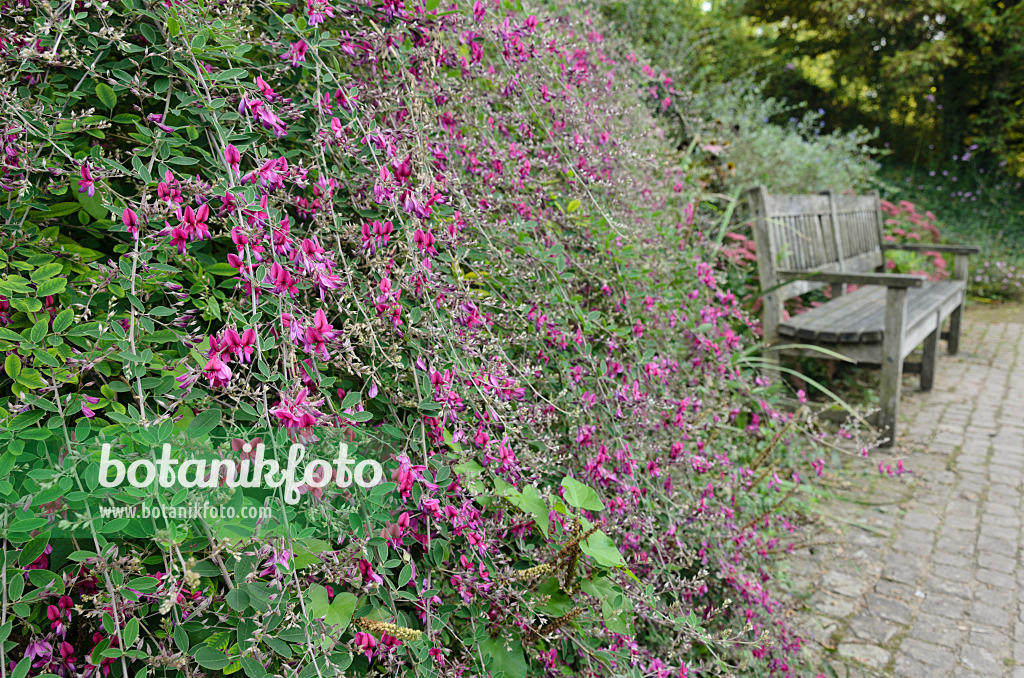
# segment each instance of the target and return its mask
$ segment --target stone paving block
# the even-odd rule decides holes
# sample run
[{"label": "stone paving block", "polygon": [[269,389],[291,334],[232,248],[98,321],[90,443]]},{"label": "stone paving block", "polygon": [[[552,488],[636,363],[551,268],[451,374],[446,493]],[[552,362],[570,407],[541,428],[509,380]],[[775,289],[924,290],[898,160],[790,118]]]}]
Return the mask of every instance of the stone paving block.
[{"label": "stone paving block", "polygon": [[867,598],[865,609],[868,614],[899,624],[906,625],[910,623],[912,614],[911,609],[906,602],[901,601],[888,598],[872,593]]},{"label": "stone paving block", "polygon": [[1005,573],[1010,573],[1014,571],[1016,564],[1016,559],[1004,555],[989,551],[987,552],[979,552],[978,557],[978,565],[983,568],[986,568]]},{"label": "stone paving block", "polygon": [[980,535],[977,544],[980,558],[980,556],[987,553],[992,553],[1012,558],[1016,557],[1018,549],[1016,538],[1008,539],[1000,539],[988,536]]},{"label": "stone paving block", "polygon": [[920,561],[916,558],[910,555],[893,553],[885,559],[882,574],[882,578],[900,583],[911,585],[915,583],[921,574],[920,569]]},{"label": "stone paving block", "polygon": [[830,571],[825,573],[822,579],[822,586],[827,590],[845,597],[853,599],[859,598],[868,585],[862,578],[849,574],[837,571]]},{"label": "stone paving block", "polygon": [[864,612],[862,612],[849,620],[848,631],[859,639],[880,645],[885,645],[897,634],[905,631],[905,627]]},{"label": "stone paving block", "polygon": [[960,659],[964,666],[983,675],[992,676],[996,676],[1001,675],[1007,667],[1003,662],[998,659],[987,650],[981,647],[975,646],[967,646],[962,650]]},{"label": "stone paving block", "polygon": [[919,611],[954,620],[962,620],[965,614],[968,606],[967,600],[939,593],[926,594],[926,598],[922,600],[919,606]]},{"label": "stone paving block", "polygon": [[981,647],[998,657],[1007,657],[1011,655],[1014,642],[1011,635],[1006,629],[999,627],[989,627],[971,623],[966,645]]},{"label": "stone paving block", "polygon": [[953,566],[936,563],[932,565],[932,573],[937,577],[941,579],[965,584],[973,580],[974,574],[971,570],[966,567],[960,566]]},{"label": "stone paving block", "polygon": [[954,654],[948,649],[914,637],[904,638],[900,645],[900,652],[927,665],[941,668],[946,667],[951,667],[956,661]]},{"label": "stone paving block", "polygon": [[844,618],[852,614],[856,606],[855,602],[851,599],[821,591],[820,591],[811,596],[808,602],[812,609],[818,613],[833,618]]},{"label": "stone paving block", "polygon": [[884,667],[890,661],[890,653],[885,649],[876,645],[857,643],[841,643],[838,647],[838,652],[841,656],[853,659],[873,668],[879,669]]},{"label": "stone paving block", "polygon": [[921,613],[916,616],[910,632],[911,637],[923,639],[950,649],[956,649],[962,642],[966,634],[964,628],[955,621],[925,613]]},{"label": "stone paving block", "polygon": [[895,671],[893,675],[902,678],[947,678],[956,674],[951,673],[951,667],[936,667],[906,656],[901,654],[897,656],[895,663]]}]

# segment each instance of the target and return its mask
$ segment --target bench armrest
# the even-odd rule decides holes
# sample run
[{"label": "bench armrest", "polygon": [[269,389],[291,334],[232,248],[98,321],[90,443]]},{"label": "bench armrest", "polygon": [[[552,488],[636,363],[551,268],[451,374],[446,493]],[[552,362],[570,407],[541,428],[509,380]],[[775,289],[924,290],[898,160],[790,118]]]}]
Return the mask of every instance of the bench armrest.
[{"label": "bench armrest", "polygon": [[931,251],[943,253],[962,254],[976,254],[980,252],[980,248],[975,246],[940,244],[910,243],[904,243],[896,244],[886,243],[883,248],[887,249],[915,251]]},{"label": "bench armrest", "polygon": [[780,280],[786,281],[803,280],[826,283],[839,284],[845,283],[861,285],[881,285],[889,287],[902,288],[921,287],[926,279],[925,277],[905,274],[856,273],[778,270],[777,274]]}]

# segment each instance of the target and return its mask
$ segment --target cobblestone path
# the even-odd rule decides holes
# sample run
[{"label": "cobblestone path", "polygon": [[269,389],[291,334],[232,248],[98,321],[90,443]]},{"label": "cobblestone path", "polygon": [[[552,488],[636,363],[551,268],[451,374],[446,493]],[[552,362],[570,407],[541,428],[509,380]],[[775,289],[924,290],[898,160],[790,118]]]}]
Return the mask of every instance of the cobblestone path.
[{"label": "cobblestone path", "polygon": [[878,478],[877,474],[846,478],[840,497],[821,507],[824,525],[836,528],[814,539],[819,545],[801,551],[791,568],[793,581],[806,582],[798,592],[803,600],[809,633],[824,652],[830,666],[839,678],[957,676],[1024,678],[1024,561],[1021,550],[1024,521],[1024,324],[968,322],[960,356],[941,355],[932,392],[919,392],[916,377],[906,377],[901,412],[903,421],[895,456],[902,453],[914,475],[904,482]]}]

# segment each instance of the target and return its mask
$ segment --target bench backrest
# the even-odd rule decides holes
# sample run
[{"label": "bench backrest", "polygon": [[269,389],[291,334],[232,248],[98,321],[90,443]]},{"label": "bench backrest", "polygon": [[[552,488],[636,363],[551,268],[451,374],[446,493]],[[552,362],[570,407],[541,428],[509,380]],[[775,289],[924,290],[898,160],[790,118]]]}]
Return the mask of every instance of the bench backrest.
[{"label": "bench backrest", "polygon": [[748,192],[748,200],[753,218],[753,227],[761,288],[765,291],[763,321],[765,340],[777,341],[777,328],[782,316],[782,305],[785,300],[824,286],[820,283],[797,281],[778,287],[777,270],[841,272],[872,272],[884,264],[883,219],[878,191],[873,191],[865,195],[838,195],[831,191],[819,194],[789,195],[772,195],[762,186]]}]

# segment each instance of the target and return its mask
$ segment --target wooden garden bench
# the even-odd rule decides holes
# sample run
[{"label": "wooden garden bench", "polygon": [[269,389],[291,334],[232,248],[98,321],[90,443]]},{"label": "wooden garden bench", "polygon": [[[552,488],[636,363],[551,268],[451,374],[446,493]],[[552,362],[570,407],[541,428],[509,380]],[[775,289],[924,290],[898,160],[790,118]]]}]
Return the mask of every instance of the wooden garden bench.
[{"label": "wooden garden bench", "polygon": [[[837,195],[832,192],[802,195],[770,195],[763,186],[749,191],[748,200],[752,213],[760,283],[763,295],[763,338],[774,347],[767,357],[776,362],[782,353],[822,358],[828,357],[813,347],[823,347],[862,365],[881,366],[880,427],[887,439],[883,446],[891,446],[895,438],[904,359],[923,341],[923,357],[920,367],[920,384],[923,391],[932,388],[939,338],[947,339],[949,354],[957,353],[968,272],[967,255],[980,251],[976,247],[930,244],[894,244],[883,241],[883,218],[878,191],[865,195]],[[923,276],[883,273],[886,249],[942,252],[955,254],[953,280],[929,282]],[[830,301],[783,321],[784,301],[829,284],[833,294]],[[948,334],[940,331],[947,316],[951,320]],[[860,289],[846,294],[846,284],[857,284]]]}]

